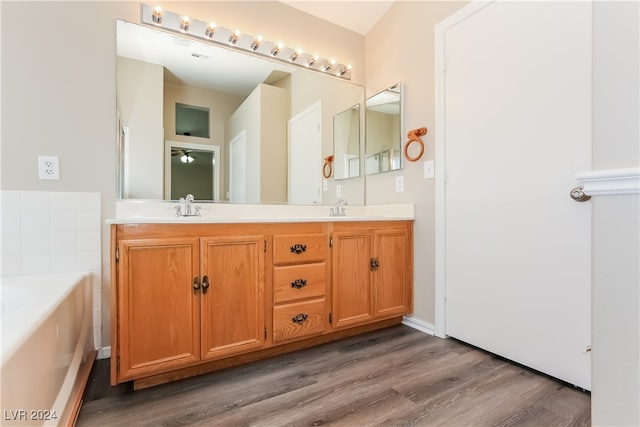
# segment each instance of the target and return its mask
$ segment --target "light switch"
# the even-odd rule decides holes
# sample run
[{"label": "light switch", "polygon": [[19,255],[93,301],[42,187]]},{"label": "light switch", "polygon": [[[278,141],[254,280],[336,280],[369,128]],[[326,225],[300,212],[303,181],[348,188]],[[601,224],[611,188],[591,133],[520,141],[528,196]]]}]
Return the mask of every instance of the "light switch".
[{"label": "light switch", "polygon": [[342,185],[338,184],[336,186],[336,197],[342,197],[341,186]]},{"label": "light switch", "polygon": [[424,179],[433,179],[434,177],[434,160],[424,161]]},{"label": "light switch", "polygon": [[323,190],[324,192],[328,191],[328,180],[324,179],[326,180],[323,180]]}]

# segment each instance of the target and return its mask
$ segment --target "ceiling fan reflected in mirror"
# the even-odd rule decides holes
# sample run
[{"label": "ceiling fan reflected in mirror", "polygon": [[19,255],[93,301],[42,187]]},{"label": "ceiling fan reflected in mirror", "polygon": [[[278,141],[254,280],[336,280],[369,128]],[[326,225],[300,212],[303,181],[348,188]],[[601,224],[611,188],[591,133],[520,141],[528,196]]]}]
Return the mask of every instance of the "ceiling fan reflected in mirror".
[{"label": "ceiling fan reflected in mirror", "polygon": [[178,156],[180,156],[180,161],[183,163],[191,163],[197,158],[192,156],[191,151],[182,149],[172,149],[171,154],[173,157]]}]

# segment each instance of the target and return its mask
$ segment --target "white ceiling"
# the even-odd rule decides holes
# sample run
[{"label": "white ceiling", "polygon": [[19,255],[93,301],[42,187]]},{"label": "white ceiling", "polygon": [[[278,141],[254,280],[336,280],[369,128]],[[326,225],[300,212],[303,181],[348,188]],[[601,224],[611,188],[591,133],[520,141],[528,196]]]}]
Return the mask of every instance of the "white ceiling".
[{"label": "white ceiling", "polygon": [[376,24],[396,0],[295,0],[291,1],[285,0],[281,0],[281,2],[300,10],[358,33],[364,35]]}]

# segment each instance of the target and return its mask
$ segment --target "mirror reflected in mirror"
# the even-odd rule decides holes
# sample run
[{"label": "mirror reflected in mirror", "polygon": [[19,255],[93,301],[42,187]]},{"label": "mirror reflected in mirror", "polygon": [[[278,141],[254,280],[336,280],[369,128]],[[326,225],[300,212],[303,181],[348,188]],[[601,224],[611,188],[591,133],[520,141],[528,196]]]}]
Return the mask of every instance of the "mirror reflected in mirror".
[{"label": "mirror reflected in mirror", "polygon": [[350,108],[335,115],[334,118],[334,163],[333,168],[334,178],[337,180],[356,177],[360,176],[360,104],[356,104]]},{"label": "mirror reflected in mirror", "polygon": [[366,142],[365,171],[366,175],[401,169],[402,127],[402,85],[398,83],[366,100],[365,124]]},{"label": "mirror reflected in mirror", "polygon": [[[304,68],[270,60],[146,26],[117,21],[117,102],[119,131],[119,194],[121,198],[168,200],[199,192],[198,200],[226,201],[256,203],[332,203],[333,191],[323,188],[322,175],[323,157],[333,153],[333,118],[336,114],[364,101],[364,88],[345,80]],[[179,181],[184,174],[173,170],[205,166],[209,169],[199,180],[206,181],[206,188],[199,190]],[[349,203],[364,204],[364,178],[354,184]],[[189,153],[196,160],[182,164],[180,159]]]}]

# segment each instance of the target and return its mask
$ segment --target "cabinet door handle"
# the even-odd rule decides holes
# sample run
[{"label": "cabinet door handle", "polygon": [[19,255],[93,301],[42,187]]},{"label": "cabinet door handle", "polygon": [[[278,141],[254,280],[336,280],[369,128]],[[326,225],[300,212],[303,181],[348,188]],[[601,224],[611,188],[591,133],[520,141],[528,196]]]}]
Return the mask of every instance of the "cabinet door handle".
[{"label": "cabinet door handle", "polygon": [[371,258],[370,261],[370,270],[373,271],[377,271],[380,265],[378,258],[377,257],[375,258]]},{"label": "cabinet door handle", "polygon": [[200,287],[199,277],[197,276],[195,276],[193,280],[193,288],[194,294],[197,294],[201,286]]},{"label": "cabinet door handle", "polygon": [[206,294],[209,287],[210,286],[208,276],[205,275],[203,278],[202,285],[202,293],[205,294]]},{"label": "cabinet door handle", "polygon": [[306,286],[307,282],[307,280],[303,279],[297,279],[291,282],[291,287],[293,288],[300,289],[305,286]]},{"label": "cabinet door handle", "polygon": [[298,243],[290,247],[290,251],[293,253],[298,254],[300,254],[306,251],[307,247],[306,245]]},{"label": "cabinet door handle", "polygon": [[301,313],[293,317],[292,318],[292,322],[294,323],[301,324],[305,321],[307,320],[308,316],[307,314]]}]

